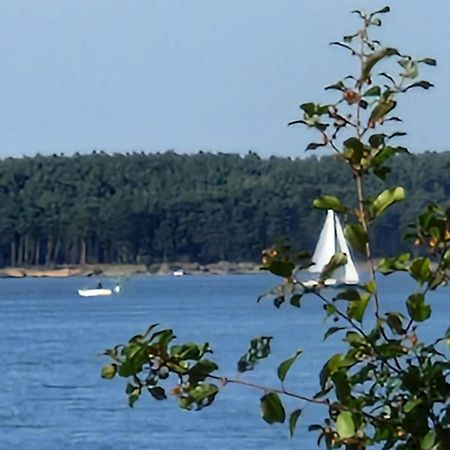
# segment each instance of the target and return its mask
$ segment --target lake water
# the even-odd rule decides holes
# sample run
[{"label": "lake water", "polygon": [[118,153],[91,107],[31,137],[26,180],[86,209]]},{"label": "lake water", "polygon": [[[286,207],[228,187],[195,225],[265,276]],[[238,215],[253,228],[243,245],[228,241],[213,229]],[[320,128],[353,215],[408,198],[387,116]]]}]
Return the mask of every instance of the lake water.
[{"label": "lake water", "polygon": [[[224,388],[212,406],[199,412],[187,412],[179,409],[172,397],[160,403],[144,395],[132,410],[128,407],[124,379],[100,380],[100,367],[108,360],[98,356],[104,349],[127,340],[156,322],[175,330],[179,340],[209,342],[215,351],[213,358],[220,363],[220,373],[229,376],[236,375],[236,362],[247,349],[250,339],[259,335],[275,336],[272,355],[252,372],[241,377],[270,386],[278,386],[275,370],[279,363],[301,348],[305,351],[290,373],[286,385],[288,389],[308,395],[317,391],[318,383],[317,374],[326,359],[340,349],[340,339],[320,340],[328,325],[323,323],[323,310],[315,297],[306,298],[300,310],[284,304],[278,311],[269,301],[256,304],[256,297],[273,285],[276,280],[266,275],[181,277],[134,277],[125,282],[123,293],[118,296],[99,298],[81,298],[75,293],[78,288],[95,284],[93,280],[77,278],[61,279],[0,279],[0,351],[2,355],[0,405],[0,449],[66,450],[189,449],[276,449],[314,448],[315,434],[307,432],[308,424],[323,417],[321,407],[306,406],[304,417],[300,418],[296,438],[289,440],[287,425],[269,426],[261,420],[259,410],[260,392],[233,385]],[[406,276],[381,278],[384,309],[403,311],[404,300],[414,286]],[[448,325],[449,288],[444,288],[432,296],[433,317],[420,336],[430,338],[444,333]],[[305,405],[286,401],[287,410],[292,410]]]}]

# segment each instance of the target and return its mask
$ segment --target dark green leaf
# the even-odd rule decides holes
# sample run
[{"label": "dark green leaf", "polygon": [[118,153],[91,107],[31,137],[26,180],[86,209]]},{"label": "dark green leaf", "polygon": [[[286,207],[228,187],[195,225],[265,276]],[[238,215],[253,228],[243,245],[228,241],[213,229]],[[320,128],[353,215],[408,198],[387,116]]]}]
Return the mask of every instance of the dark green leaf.
[{"label": "dark green leaf", "polygon": [[380,96],[381,94],[381,88],[378,86],[374,86],[369,89],[362,95],[365,97],[376,96]]},{"label": "dark green leaf", "polygon": [[153,386],[155,387],[149,387],[148,390],[151,395],[157,400],[163,400],[167,398],[165,391],[162,387],[158,386]]},{"label": "dark green leaf", "polygon": [[423,284],[429,280],[432,274],[431,270],[431,266],[429,258],[423,257],[414,259],[409,269],[409,271],[412,277],[421,284]]},{"label": "dark green leaf", "polygon": [[302,352],[302,350],[298,350],[291,358],[289,358],[280,364],[277,371],[278,377],[282,383],[283,382],[284,382],[288,372],[293,364],[297,358]]},{"label": "dark green leaf", "polygon": [[383,7],[383,8],[373,12],[371,15],[386,13],[389,13],[390,11],[390,7],[388,6],[387,6]]},{"label": "dark green leaf", "polygon": [[294,266],[291,262],[283,261],[272,261],[268,267],[269,271],[275,275],[280,276],[286,278],[291,277],[293,272]]},{"label": "dark green leaf", "polygon": [[336,395],[339,401],[346,405],[351,395],[351,389],[348,380],[347,374],[344,370],[340,370],[336,372],[331,376],[333,382],[335,386]]},{"label": "dark green leaf", "polygon": [[413,399],[408,401],[403,408],[405,413],[409,413],[411,411],[417,406],[422,403],[422,399],[418,398],[420,399]]},{"label": "dark green leaf", "polygon": [[436,66],[437,64],[437,63],[436,59],[432,58],[425,58],[418,61],[418,62],[426,64],[432,66]]},{"label": "dark green leaf", "polygon": [[363,321],[364,314],[369,302],[371,295],[367,293],[360,293],[360,299],[356,301],[349,302],[347,309],[347,315],[352,319],[356,319],[359,323]]},{"label": "dark green leaf", "polygon": [[337,300],[358,301],[361,299],[361,295],[359,291],[353,288],[350,288],[340,292],[336,297]]},{"label": "dark green leaf", "polygon": [[325,87],[325,90],[337,90],[341,91],[345,90],[345,86],[343,82],[341,81],[340,81],[336,83]]},{"label": "dark green leaf", "polygon": [[385,142],[386,136],[384,133],[380,133],[378,134],[374,134],[369,137],[369,144],[370,144],[372,148],[378,148],[384,146]]},{"label": "dark green leaf", "polygon": [[[347,160],[354,164],[359,164],[364,153],[364,146],[360,140],[356,138],[352,137],[344,141],[344,154]],[[344,211],[336,211],[339,212],[346,212]]]},{"label": "dark green leaf", "polygon": [[387,275],[397,271],[407,271],[409,267],[410,253],[403,253],[403,254],[390,258],[384,258],[380,261],[379,266],[379,270],[382,274]]},{"label": "dark green leaf", "polygon": [[246,354],[243,355],[238,362],[238,372],[244,372],[249,371],[253,369],[258,361],[265,358],[269,356],[271,351],[270,346],[270,342],[273,337],[260,337],[252,339],[250,343],[250,347]]},{"label": "dark green leaf", "polygon": [[302,413],[302,411],[301,409],[297,409],[291,413],[289,420],[289,429],[290,437],[292,438],[294,434],[298,419]]},{"label": "dark green leaf", "polygon": [[355,52],[352,47],[346,44],[336,41],[332,42],[330,42],[330,46],[331,45],[342,47],[348,50],[353,54],[355,54]]},{"label": "dark green leaf", "polygon": [[281,306],[285,301],[285,297],[282,295],[275,297],[273,300],[274,305],[276,308],[280,308]]},{"label": "dark green leaf", "polygon": [[428,81],[422,80],[423,81],[416,82],[409,85],[404,89],[405,92],[412,88],[419,87],[424,89],[427,90],[433,87],[434,87],[434,85]]},{"label": "dark green leaf", "polygon": [[412,319],[417,322],[421,322],[427,320],[431,314],[431,310],[430,306],[425,303],[425,298],[423,293],[416,293],[409,296],[406,303],[408,312],[411,318]]},{"label": "dark green leaf", "polygon": [[202,359],[195,364],[189,371],[190,376],[198,380],[199,379],[203,380],[211,373],[219,369],[218,368],[217,364],[212,361],[206,359]]},{"label": "dark green leaf", "polygon": [[339,331],[346,329],[346,327],[332,327],[328,329],[324,336],[323,340],[325,340],[332,335]]},{"label": "dark green leaf", "polygon": [[285,410],[279,397],[276,393],[268,393],[261,398],[260,403],[260,407],[262,416],[265,421],[270,424],[279,423],[284,423],[286,416]]},{"label": "dark green leaf", "polygon": [[386,321],[393,333],[401,334],[404,331],[403,326],[403,320],[402,322],[403,317],[400,313],[390,312],[388,314],[387,312],[387,317]]},{"label": "dark green leaf", "polygon": [[312,116],[315,115],[316,111],[316,106],[314,103],[310,102],[302,104],[301,103],[300,107],[308,116]]},{"label": "dark green leaf", "polygon": [[302,295],[298,294],[296,294],[292,296],[290,300],[290,304],[295,307],[300,307],[301,305],[301,301]]},{"label": "dark green leaf", "polygon": [[321,143],[309,143],[305,150],[307,151],[310,150],[314,150],[320,147],[322,147],[326,145],[327,144]]}]

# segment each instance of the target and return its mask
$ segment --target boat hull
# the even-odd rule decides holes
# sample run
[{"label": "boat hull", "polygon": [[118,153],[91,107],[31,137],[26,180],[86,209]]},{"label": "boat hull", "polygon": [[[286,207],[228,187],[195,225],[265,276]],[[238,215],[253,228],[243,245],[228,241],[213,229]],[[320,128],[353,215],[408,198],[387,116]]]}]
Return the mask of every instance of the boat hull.
[{"label": "boat hull", "polygon": [[113,291],[114,290],[109,289],[105,289],[101,288],[103,289],[80,289],[78,290],[78,294],[83,297],[88,297],[107,296],[112,295]]}]

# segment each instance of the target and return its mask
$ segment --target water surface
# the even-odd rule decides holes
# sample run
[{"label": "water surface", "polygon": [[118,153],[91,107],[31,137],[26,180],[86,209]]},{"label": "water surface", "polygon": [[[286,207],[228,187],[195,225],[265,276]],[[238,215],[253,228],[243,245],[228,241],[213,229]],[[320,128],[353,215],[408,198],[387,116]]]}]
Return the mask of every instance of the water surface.
[{"label": "water surface", "polygon": [[[220,374],[235,376],[236,361],[246,350],[250,339],[259,335],[274,336],[273,355],[244,378],[270,386],[277,386],[275,371],[279,363],[300,347],[305,350],[286,382],[288,389],[307,394],[316,392],[318,385],[317,374],[326,359],[342,347],[338,339],[323,342],[321,337],[328,326],[323,323],[323,312],[316,298],[307,298],[299,310],[284,304],[278,311],[269,301],[256,304],[256,297],[274,284],[275,279],[264,275],[235,276],[133,277],[125,283],[123,293],[118,296],[99,298],[81,298],[76,293],[76,289],[94,284],[91,280],[78,278],[60,279],[0,279],[0,349],[3,359],[0,401],[0,449],[69,450],[185,449],[276,449],[314,448],[315,435],[307,432],[307,425],[314,419],[321,421],[321,407],[306,406],[304,420],[300,419],[296,438],[288,439],[287,425],[269,426],[261,420],[259,410],[260,392],[229,385],[219,394],[214,405],[200,412],[185,412],[177,407],[174,399],[158,402],[144,395],[132,410],[128,407],[124,379],[100,380],[99,372],[106,359],[98,356],[103,349],[122,342],[156,322],[175,330],[179,340],[208,341],[215,351],[213,358],[221,365]],[[382,279],[383,308],[403,311],[402,305],[412,285],[404,275]],[[450,290],[446,288],[432,296],[433,318],[423,331],[425,337],[433,337],[445,332],[448,324],[447,306]],[[290,411],[304,405],[291,401],[285,404]]]}]

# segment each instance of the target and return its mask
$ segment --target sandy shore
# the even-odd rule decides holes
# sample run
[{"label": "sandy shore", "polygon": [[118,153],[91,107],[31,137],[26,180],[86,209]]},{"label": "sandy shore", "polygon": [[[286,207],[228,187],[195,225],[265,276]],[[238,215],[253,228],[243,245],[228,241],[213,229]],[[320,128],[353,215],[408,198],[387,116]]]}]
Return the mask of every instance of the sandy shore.
[{"label": "sandy shore", "polygon": [[99,264],[79,266],[45,267],[8,267],[0,269],[0,277],[20,278],[29,277],[56,277],[61,278],[75,276],[89,276],[126,277],[136,275],[172,275],[175,273],[188,275],[223,274],[238,274],[261,273],[258,264],[250,262],[243,262],[237,263],[221,261],[216,263],[204,265],[196,263],[163,263],[146,266],[142,264],[129,265]]}]

